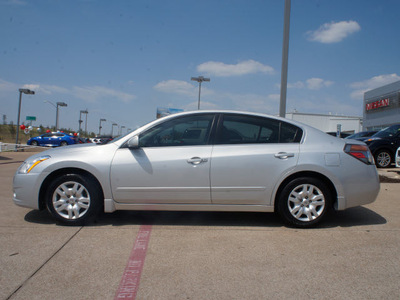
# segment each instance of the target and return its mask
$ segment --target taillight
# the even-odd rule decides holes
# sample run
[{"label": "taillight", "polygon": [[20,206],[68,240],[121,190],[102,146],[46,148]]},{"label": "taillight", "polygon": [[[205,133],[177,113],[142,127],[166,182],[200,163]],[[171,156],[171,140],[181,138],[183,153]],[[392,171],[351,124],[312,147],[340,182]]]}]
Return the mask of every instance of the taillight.
[{"label": "taillight", "polygon": [[363,162],[367,164],[374,164],[374,160],[372,155],[367,145],[347,144],[346,145],[344,149],[344,152]]}]

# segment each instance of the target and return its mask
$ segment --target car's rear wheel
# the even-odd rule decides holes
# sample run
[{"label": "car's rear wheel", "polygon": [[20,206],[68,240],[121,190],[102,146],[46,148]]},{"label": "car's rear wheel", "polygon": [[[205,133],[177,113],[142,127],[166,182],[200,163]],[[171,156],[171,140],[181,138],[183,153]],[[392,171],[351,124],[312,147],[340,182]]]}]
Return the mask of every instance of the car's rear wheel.
[{"label": "car's rear wheel", "polygon": [[62,146],[66,146],[69,144],[65,141],[63,141],[59,144]]},{"label": "car's rear wheel", "polygon": [[391,166],[392,161],[392,157],[388,150],[379,150],[375,155],[376,166],[380,168],[387,168]]},{"label": "car's rear wheel", "polygon": [[310,177],[301,177],[290,181],[283,189],[279,196],[277,210],[284,220],[287,223],[291,226],[303,228],[312,227],[321,221],[330,209],[332,201],[332,193],[326,184],[322,181],[318,179]]},{"label": "car's rear wheel", "polygon": [[72,225],[82,225],[87,223],[93,219],[97,214],[101,207],[102,196],[101,189],[97,181],[90,177],[78,174],[67,174],[58,177],[50,184],[46,194],[46,204],[48,209],[55,219],[65,224]]}]

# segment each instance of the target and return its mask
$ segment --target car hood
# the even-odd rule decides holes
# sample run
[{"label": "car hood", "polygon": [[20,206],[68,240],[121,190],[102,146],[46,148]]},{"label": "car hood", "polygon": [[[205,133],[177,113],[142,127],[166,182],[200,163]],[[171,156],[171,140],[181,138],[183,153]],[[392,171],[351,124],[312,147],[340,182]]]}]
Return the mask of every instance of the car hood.
[{"label": "car hood", "polygon": [[68,156],[72,154],[73,153],[80,153],[84,152],[89,151],[104,149],[103,147],[112,147],[117,148],[117,146],[113,144],[107,144],[101,145],[89,143],[87,144],[78,144],[61,147],[54,148],[38,153],[27,158],[27,160],[36,158],[48,155],[52,157]]}]

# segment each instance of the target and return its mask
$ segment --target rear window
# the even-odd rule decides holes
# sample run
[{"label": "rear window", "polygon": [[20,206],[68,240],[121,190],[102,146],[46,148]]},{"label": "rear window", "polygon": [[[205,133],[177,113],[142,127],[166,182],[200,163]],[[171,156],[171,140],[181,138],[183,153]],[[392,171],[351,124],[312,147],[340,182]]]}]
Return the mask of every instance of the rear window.
[{"label": "rear window", "polygon": [[303,132],[300,128],[294,125],[274,119],[259,117],[240,115],[231,115],[224,115],[222,125],[219,130],[217,141],[218,144],[237,144],[260,143],[299,143],[301,140]]}]

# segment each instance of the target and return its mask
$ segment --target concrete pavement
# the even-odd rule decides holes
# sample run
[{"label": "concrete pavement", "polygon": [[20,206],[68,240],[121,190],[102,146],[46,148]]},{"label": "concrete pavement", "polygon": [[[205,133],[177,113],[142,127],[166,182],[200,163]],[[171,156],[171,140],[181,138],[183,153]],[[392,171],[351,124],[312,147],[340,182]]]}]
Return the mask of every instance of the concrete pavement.
[{"label": "concrete pavement", "polygon": [[378,200],[369,205],[331,214],[321,228],[302,230],[284,227],[279,218],[273,214],[251,213],[120,212],[102,214],[94,225],[82,227],[68,227],[56,225],[47,212],[39,212],[15,206],[12,202],[12,176],[19,165],[30,153],[0,153],[0,299],[113,299],[119,284],[141,224],[152,224],[152,232],[138,292],[136,299],[397,299],[400,294],[400,218],[397,209],[400,198],[400,185],[396,183],[382,183]]}]

